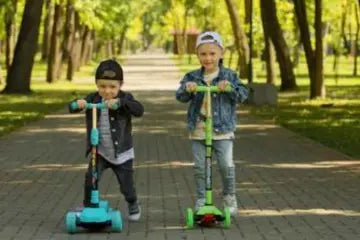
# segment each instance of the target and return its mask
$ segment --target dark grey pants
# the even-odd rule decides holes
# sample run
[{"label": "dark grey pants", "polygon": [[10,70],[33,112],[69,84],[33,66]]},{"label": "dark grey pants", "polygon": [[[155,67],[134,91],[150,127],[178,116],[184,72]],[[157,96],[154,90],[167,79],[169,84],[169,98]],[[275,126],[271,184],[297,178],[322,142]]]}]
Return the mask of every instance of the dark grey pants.
[{"label": "dark grey pants", "polygon": [[115,174],[117,178],[118,182],[120,186],[120,191],[124,196],[126,201],[130,203],[137,201],[136,191],[134,186],[133,175],[133,159],[129,160],[122,164],[118,165],[113,164],[105,160],[101,155],[97,155],[97,174],[98,178],[93,187],[92,180],[92,169],[91,160],[90,160],[87,173],[85,175],[84,198],[84,206],[87,207],[94,206],[91,203],[91,191],[94,187],[98,188],[98,183],[104,170],[111,168]]}]

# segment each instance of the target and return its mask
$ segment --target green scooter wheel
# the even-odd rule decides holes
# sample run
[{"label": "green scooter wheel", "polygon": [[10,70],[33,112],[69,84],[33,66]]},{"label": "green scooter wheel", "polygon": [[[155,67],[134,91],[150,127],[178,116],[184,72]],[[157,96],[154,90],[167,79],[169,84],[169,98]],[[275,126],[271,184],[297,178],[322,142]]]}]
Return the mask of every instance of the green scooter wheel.
[{"label": "green scooter wheel", "polygon": [[225,228],[229,228],[231,225],[231,216],[229,208],[225,208],[224,211],[224,226]]},{"label": "green scooter wheel", "polygon": [[65,221],[66,225],[66,231],[69,233],[73,233],[77,232],[76,219],[76,213],[74,212],[68,212],[66,215]]},{"label": "green scooter wheel", "polygon": [[186,226],[189,230],[190,229],[194,227],[194,216],[193,212],[191,208],[187,208],[186,211],[185,219],[186,221]]}]

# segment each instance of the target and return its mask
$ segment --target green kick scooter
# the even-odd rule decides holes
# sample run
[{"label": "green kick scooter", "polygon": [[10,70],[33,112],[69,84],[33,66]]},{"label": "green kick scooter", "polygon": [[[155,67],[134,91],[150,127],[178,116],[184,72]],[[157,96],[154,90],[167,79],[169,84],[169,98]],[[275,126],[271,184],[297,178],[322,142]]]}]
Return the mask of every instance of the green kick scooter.
[{"label": "green kick scooter", "polygon": [[[205,166],[205,184],[206,188],[205,199],[205,205],[201,207],[198,211],[194,212],[191,208],[187,208],[185,217],[186,223],[186,227],[189,229],[193,228],[195,223],[202,226],[210,226],[218,223],[223,222],[225,228],[229,228],[231,224],[231,219],[230,210],[226,207],[223,212],[213,205],[212,190],[212,137],[213,127],[212,120],[211,93],[214,92],[219,93],[220,91],[217,86],[197,86],[195,92],[204,92],[207,99],[207,104],[205,126],[205,143],[206,147]],[[225,90],[225,92],[231,92],[231,88],[229,85]]]}]

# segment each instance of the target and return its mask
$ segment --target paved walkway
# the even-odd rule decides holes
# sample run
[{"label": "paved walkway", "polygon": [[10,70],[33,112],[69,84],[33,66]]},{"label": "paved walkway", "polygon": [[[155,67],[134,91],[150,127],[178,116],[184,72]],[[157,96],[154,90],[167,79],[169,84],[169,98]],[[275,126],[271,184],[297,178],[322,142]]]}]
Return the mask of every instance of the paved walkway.
[{"label": "paved walkway", "polygon": [[[174,99],[174,91],[181,76],[172,61],[165,56],[159,55],[156,59],[143,56],[133,56],[124,67],[126,82],[124,88],[130,89],[138,99],[144,103],[146,110],[144,117],[134,121],[134,137],[136,153],[136,184],[143,211],[141,221],[137,223],[129,223],[124,217],[124,231],[120,233],[83,233],[70,235],[65,232],[64,215],[67,211],[80,205],[82,201],[82,187],[86,165],[83,155],[84,147],[84,134],[83,115],[68,115],[65,110],[48,116],[43,120],[31,124],[0,139],[0,240],[86,239],[90,240],[119,239],[190,240],[209,239],[250,239],[359,239],[360,233],[360,162],[293,133],[276,125],[255,119],[248,114],[245,108],[239,108],[240,125],[236,135],[234,159],[236,163],[237,179],[237,198],[240,204],[239,216],[234,219],[231,229],[213,228],[197,228],[189,231],[184,228],[184,210],[194,205],[194,187],[190,147],[185,130],[185,104],[178,104]],[[113,174],[109,171],[104,173],[100,186],[102,197],[110,200],[112,207],[119,208],[126,217],[126,206],[120,193]],[[220,207],[220,180],[218,174],[214,174],[215,202]]]}]

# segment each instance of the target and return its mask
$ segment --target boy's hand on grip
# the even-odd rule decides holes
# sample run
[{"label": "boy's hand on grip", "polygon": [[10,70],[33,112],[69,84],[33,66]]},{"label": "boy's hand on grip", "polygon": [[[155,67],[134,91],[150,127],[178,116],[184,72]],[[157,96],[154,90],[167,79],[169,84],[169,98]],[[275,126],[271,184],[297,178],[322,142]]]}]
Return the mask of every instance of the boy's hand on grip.
[{"label": "boy's hand on grip", "polygon": [[194,82],[187,82],[186,85],[186,91],[189,92],[195,92],[197,87],[197,84]]},{"label": "boy's hand on grip", "polygon": [[221,92],[225,91],[226,87],[230,84],[230,82],[226,80],[221,80],[220,83],[219,81],[217,85],[218,87]]},{"label": "boy's hand on grip", "polygon": [[108,108],[111,109],[115,110],[118,106],[119,104],[120,106],[120,102],[119,99],[109,99],[111,100],[106,100],[105,102]]},{"label": "boy's hand on grip", "polygon": [[86,102],[87,104],[86,100],[82,99],[78,99],[80,100],[77,100],[77,104],[79,109],[84,109],[86,106]]}]

